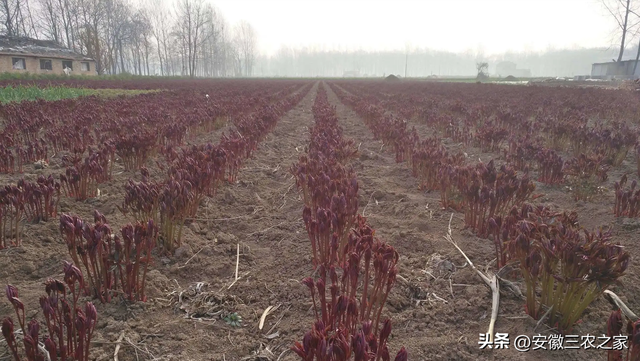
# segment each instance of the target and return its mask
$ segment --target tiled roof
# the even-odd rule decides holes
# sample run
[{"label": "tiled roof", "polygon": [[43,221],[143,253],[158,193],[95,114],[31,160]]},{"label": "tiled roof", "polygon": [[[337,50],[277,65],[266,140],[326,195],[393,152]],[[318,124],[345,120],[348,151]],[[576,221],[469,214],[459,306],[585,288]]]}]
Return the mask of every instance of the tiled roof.
[{"label": "tiled roof", "polygon": [[45,57],[68,59],[79,60],[92,61],[93,59],[62,46],[54,41],[46,40],[40,40],[23,37],[16,37],[0,36],[0,54]]}]

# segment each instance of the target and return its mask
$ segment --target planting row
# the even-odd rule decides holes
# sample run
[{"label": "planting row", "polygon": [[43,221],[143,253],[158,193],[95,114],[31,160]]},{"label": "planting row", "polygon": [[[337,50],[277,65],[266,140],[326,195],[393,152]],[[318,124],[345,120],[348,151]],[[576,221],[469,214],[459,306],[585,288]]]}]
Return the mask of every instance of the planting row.
[{"label": "planting row", "polygon": [[[388,295],[396,280],[398,255],[394,248],[378,239],[364,217],[358,215],[358,182],[353,169],[347,167],[347,163],[356,153],[353,140],[344,139],[333,107],[329,104],[325,89],[320,87],[313,108],[315,124],[311,131],[308,150],[291,169],[304,200],[305,206],[302,215],[312,247],[313,268],[317,277],[304,279],[302,283],[309,288],[314,307],[315,321],[311,330],[304,335],[302,342],[296,342],[293,350],[304,360],[350,360],[353,354],[354,360],[389,360],[390,356],[387,344],[391,331],[391,321],[388,319],[381,323],[381,315]],[[396,354],[395,361],[407,360],[407,353],[404,347]]]}]

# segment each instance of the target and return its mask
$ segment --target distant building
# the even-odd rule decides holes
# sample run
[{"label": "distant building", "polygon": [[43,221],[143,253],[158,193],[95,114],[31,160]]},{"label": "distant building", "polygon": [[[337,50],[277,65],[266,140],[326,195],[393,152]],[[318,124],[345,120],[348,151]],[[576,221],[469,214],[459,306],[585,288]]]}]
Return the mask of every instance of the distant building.
[{"label": "distant building", "polygon": [[[62,75],[66,73],[84,75],[97,75],[95,63],[94,59],[90,58],[66,48],[55,42],[22,37],[16,37],[0,36],[0,72],[47,74],[53,74]],[[65,68],[70,69],[70,71],[65,72]]]},{"label": "distant building", "polygon": [[351,71],[344,71],[343,73],[343,77],[349,77],[347,78],[355,77],[359,77],[360,75],[360,74],[359,70],[353,70]]},{"label": "distant building", "polygon": [[497,64],[496,67],[495,74],[500,77],[513,76],[517,78],[527,78],[531,77],[531,71],[528,69],[518,69],[516,63],[509,61],[504,61]]},{"label": "distant building", "polygon": [[597,79],[627,78],[636,78],[640,77],[640,63],[636,68],[634,74],[634,66],[636,62],[635,60],[624,60],[626,61],[614,62],[596,63],[592,64],[591,77]]}]

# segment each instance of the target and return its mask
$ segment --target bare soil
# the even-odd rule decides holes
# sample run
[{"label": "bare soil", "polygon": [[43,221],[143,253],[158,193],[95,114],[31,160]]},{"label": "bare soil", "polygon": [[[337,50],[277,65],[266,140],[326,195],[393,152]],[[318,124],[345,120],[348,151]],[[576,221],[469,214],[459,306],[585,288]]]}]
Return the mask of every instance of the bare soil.
[{"label": "bare soil", "polygon": [[[95,300],[99,318],[91,359],[112,360],[119,336],[124,332],[118,360],[298,360],[297,356],[288,350],[311,327],[313,320],[312,304],[306,288],[298,281],[312,274],[309,242],[302,219],[303,204],[288,169],[305,151],[313,121],[312,108],[317,86],[298,105],[285,115],[240,172],[237,183],[222,185],[216,197],[203,201],[197,217],[184,231],[183,245],[172,258],[157,254],[147,282],[148,303],[130,304],[118,300],[104,305]],[[394,155],[373,137],[360,118],[349,108],[343,105],[327,87],[330,101],[334,104],[346,137],[354,138],[359,147],[359,157],[352,162],[360,184],[360,208],[380,237],[396,247],[400,255],[398,282],[389,297],[385,314],[394,322],[389,348],[393,354],[404,344],[411,360],[601,360],[607,357],[603,350],[575,350],[516,352],[511,345],[509,350],[479,350],[479,334],[487,332],[491,310],[491,292],[444,238],[452,212],[440,209],[438,192],[426,193],[418,189],[418,183],[405,163],[395,163]],[[62,279],[62,261],[70,258],[59,233],[57,219],[45,223],[25,225],[22,246],[0,251],[0,284],[12,284],[18,287],[29,317],[40,317],[38,299],[44,292],[43,282],[50,277]],[[543,201],[563,209],[577,209],[582,224],[588,227],[612,224],[617,238],[632,253],[632,262],[622,282],[625,286],[614,289],[633,310],[640,310],[640,270],[635,260],[638,255],[636,223],[613,218],[613,183],[624,171],[633,172],[630,156],[619,169],[610,172],[609,194],[597,203],[575,202],[563,187],[539,187]],[[85,202],[64,199],[61,203],[61,212],[71,212],[89,220],[95,208],[104,213],[115,230],[131,221],[117,209],[123,198],[125,181],[140,175],[118,169],[111,183],[101,186],[101,197]],[[502,296],[496,331],[517,335],[550,334],[549,327],[537,323],[524,313],[524,301],[506,293]],[[490,241],[477,238],[463,228],[462,214],[453,215],[453,238],[480,269],[493,268],[494,248]],[[602,335],[612,307],[602,298],[589,307],[575,330],[576,335]],[[55,157],[46,170],[29,170],[20,176],[33,180],[37,175],[63,172]],[[242,327],[231,327],[221,318],[235,311],[242,317]],[[217,141],[224,128],[213,133],[199,136],[197,142]],[[279,307],[267,316],[263,330],[258,329],[259,318],[268,306]],[[160,179],[165,175],[154,160],[148,163],[153,177]],[[4,297],[0,304],[0,316],[14,315]],[[499,155],[481,154],[475,149],[467,149],[470,157],[486,159]],[[0,175],[0,185],[15,181],[19,175]],[[239,278],[235,283],[236,250],[240,245]],[[0,342],[0,360],[7,360],[4,344]],[[417,122],[422,137],[431,131]]]}]

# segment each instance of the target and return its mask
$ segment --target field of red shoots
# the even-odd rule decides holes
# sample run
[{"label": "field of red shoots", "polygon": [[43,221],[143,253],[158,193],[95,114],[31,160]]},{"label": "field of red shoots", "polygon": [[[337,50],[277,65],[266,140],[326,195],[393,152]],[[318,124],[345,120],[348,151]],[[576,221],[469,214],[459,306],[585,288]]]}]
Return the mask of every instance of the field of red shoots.
[{"label": "field of red shoots", "polygon": [[1,361],[176,360],[337,360],[640,360],[640,249],[637,245],[640,231],[640,96],[632,91],[595,88],[340,80],[262,80],[56,81],[54,85],[91,88],[156,89],[161,91],[113,98],[90,97],[0,105],[0,281]]}]

